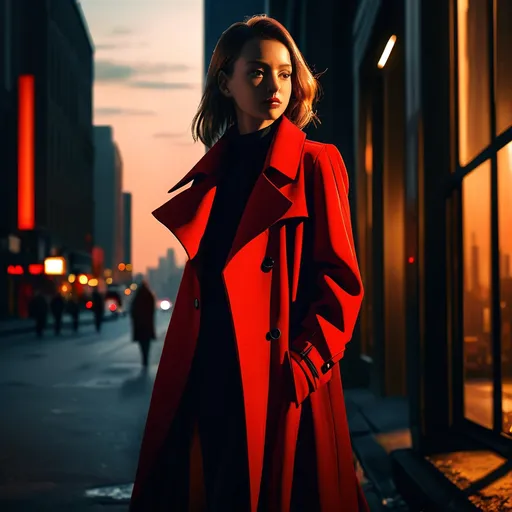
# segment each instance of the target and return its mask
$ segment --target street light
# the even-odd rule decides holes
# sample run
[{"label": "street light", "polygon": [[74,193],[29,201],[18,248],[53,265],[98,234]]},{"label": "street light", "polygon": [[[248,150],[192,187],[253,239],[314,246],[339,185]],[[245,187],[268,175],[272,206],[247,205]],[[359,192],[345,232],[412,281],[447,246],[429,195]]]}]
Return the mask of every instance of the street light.
[{"label": "street light", "polygon": [[380,58],[378,62],[378,68],[381,69],[385,66],[397,39],[396,35],[392,35],[389,39]]}]

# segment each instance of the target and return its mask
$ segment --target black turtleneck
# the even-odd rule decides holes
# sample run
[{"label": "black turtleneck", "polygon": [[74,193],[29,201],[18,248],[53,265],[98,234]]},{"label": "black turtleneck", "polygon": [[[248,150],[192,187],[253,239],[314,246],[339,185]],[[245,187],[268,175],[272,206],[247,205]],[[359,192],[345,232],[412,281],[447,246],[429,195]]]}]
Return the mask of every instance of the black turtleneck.
[{"label": "black turtleneck", "polygon": [[262,172],[268,151],[279,122],[279,120],[266,128],[247,134],[241,135],[235,125],[230,129],[227,136],[229,142],[226,160],[223,164],[219,177],[216,194],[206,231],[200,247],[203,274],[206,280],[214,276],[219,276],[232,246],[239,223],[248,199],[257,179]]},{"label": "black turtleneck", "polygon": [[[236,347],[228,303],[221,274],[232,246],[237,229],[246,204],[256,181],[262,171],[278,122],[274,123],[268,127],[242,136],[234,126],[227,134],[229,144],[226,159],[220,171],[216,193],[206,230],[199,249],[198,272],[201,291],[200,330],[194,365],[199,384],[203,414],[216,414],[225,407],[234,412],[237,408],[233,406],[233,400],[240,401],[240,383]],[[207,412],[204,408],[208,409],[214,405],[216,412]]]}]

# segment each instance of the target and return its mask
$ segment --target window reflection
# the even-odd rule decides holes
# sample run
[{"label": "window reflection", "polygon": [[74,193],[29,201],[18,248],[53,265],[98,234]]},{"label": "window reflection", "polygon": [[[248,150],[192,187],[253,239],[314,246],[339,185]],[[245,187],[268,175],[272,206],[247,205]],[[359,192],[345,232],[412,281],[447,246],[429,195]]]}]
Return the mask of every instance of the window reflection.
[{"label": "window reflection", "polygon": [[[490,101],[489,88],[488,27],[487,2],[482,0],[458,0],[457,5],[458,50],[459,116],[459,144],[460,164],[465,165],[482,151],[490,142],[490,116],[489,105]],[[504,0],[504,4],[510,0]]]},{"label": "window reflection", "polygon": [[463,257],[464,279],[463,297],[464,369],[464,413],[466,418],[488,428],[493,427],[493,400],[491,322],[491,281],[490,217],[491,213],[490,192],[490,162],[486,161],[463,179]]},{"label": "window reflection", "polygon": [[498,152],[498,201],[499,235],[500,265],[500,289],[501,323],[502,380],[502,395],[503,431],[512,435],[512,271],[511,267],[512,251],[512,142]]},{"label": "window reflection", "polygon": [[512,58],[511,54],[512,44],[512,0],[496,0],[495,33],[495,66],[496,74],[495,89],[497,133],[499,134],[512,125]]}]

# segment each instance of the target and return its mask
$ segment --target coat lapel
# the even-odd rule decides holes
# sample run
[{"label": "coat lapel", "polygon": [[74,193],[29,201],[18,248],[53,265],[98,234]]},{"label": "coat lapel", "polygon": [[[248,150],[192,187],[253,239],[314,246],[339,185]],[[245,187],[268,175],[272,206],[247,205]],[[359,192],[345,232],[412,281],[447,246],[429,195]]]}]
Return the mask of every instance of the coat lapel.
[{"label": "coat lapel", "polygon": [[[279,220],[296,216],[307,217],[307,211],[303,187],[297,187],[295,181],[300,164],[306,135],[284,116],[276,133],[263,170],[257,180],[249,198],[243,214],[226,264],[249,242]],[[216,192],[218,175],[228,147],[228,138],[224,135],[169,192],[174,192],[201,175],[204,179],[195,185],[181,192],[154,211],[153,215],[174,234],[184,248],[190,260],[196,256],[207,225]]]}]

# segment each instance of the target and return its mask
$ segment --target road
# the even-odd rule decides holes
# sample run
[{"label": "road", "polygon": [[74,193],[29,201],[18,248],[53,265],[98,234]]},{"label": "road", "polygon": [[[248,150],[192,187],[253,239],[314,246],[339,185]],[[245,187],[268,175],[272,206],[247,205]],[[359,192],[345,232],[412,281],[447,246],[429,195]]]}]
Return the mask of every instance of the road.
[{"label": "road", "polygon": [[19,512],[127,510],[126,506],[104,505],[105,501],[85,496],[86,492],[99,487],[130,484],[133,480],[141,437],[164,335],[169,321],[169,314],[160,312],[157,316],[158,340],[153,343],[150,369],[145,375],[141,370],[138,346],[130,341],[130,326],[127,318],[105,323],[100,335],[95,333],[92,326],[83,326],[78,335],[66,334],[59,339],[50,335],[40,341],[30,334],[0,338],[0,402],[2,410],[0,424],[0,511],[5,512]]}]

